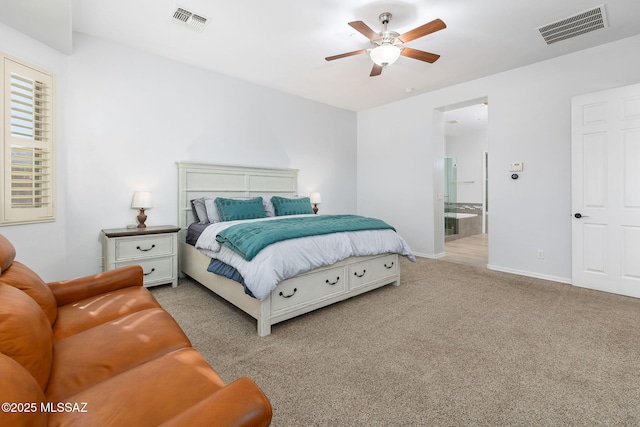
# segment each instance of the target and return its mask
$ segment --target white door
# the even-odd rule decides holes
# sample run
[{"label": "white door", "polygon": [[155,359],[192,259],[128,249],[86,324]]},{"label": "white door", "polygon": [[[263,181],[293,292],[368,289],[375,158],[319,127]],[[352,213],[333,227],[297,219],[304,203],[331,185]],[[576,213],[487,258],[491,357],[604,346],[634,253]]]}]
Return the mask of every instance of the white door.
[{"label": "white door", "polygon": [[640,84],[575,97],[572,102],[572,281],[574,285],[640,298]]}]

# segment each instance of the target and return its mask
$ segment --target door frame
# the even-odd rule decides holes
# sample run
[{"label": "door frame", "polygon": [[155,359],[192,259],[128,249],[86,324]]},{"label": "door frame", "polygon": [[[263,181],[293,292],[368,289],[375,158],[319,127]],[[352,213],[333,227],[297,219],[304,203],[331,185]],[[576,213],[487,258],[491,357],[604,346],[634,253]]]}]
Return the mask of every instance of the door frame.
[{"label": "door frame", "polygon": [[[446,144],[446,139],[444,131],[445,122],[443,113],[449,111],[480,104],[484,104],[489,105],[489,99],[487,95],[482,97],[476,98],[444,106],[434,109],[434,121],[433,125],[434,129],[434,143],[433,152],[435,155],[434,168],[436,188],[434,189],[436,194],[434,206],[434,227],[438,224],[440,224],[441,233],[435,232],[433,244],[436,259],[445,256],[444,217],[444,160]],[[484,210],[484,201],[488,196],[483,194],[483,212]],[[483,215],[483,233],[484,231],[484,223],[487,215]],[[483,193],[487,187],[486,181],[483,184]],[[486,171],[483,167],[483,178]],[[489,255],[490,251],[488,246],[487,250]],[[490,265],[490,258],[487,264]]]}]

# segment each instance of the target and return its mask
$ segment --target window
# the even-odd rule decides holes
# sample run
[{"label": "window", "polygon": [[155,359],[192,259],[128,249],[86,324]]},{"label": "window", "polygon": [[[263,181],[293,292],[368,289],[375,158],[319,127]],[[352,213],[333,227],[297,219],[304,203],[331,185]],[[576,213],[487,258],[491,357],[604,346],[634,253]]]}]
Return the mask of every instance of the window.
[{"label": "window", "polygon": [[0,164],[2,183],[0,187],[1,204],[0,225],[51,221],[55,221],[54,144],[54,75],[4,56],[2,56],[2,88],[1,124],[2,130],[2,155]]}]

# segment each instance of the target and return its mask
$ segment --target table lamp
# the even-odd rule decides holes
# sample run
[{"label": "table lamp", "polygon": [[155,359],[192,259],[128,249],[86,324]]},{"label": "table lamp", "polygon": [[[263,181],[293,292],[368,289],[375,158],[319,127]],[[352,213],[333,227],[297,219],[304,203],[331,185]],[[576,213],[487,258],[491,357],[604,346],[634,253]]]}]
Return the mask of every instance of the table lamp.
[{"label": "table lamp", "polygon": [[321,195],[319,192],[315,192],[310,194],[310,201],[313,205],[313,209],[315,215],[318,211],[318,207],[317,205],[321,203]]},{"label": "table lamp", "polygon": [[146,228],[145,222],[148,216],[145,213],[145,209],[149,209],[152,208],[152,193],[148,191],[135,191],[133,197],[131,208],[134,209],[139,209],[139,214],[138,212],[137,219],[138,223],[137,228]]}]

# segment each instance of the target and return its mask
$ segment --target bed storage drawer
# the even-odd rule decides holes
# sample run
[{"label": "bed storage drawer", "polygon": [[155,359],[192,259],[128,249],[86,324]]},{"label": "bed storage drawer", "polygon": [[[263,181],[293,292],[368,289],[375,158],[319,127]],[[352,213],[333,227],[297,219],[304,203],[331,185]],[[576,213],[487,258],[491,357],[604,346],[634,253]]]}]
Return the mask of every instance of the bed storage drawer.
[{"label": "bed storage drawer", "polygon": [[350,265],[348,273],[349,281],[349,289],[355,289],[370,284],[397,274],[398,270],[398,254],[390,254],[378,257]]},{"label": "bed storage drawer", "polygon": [[271,294],[271,311],[273,315],[281,311],[298,308],[303,305],[307,305],[346,291],[347,287],[346,267],[337,267],[335,268],[329,268],[297,276],[295,281],[287,280],[281,282]]}]

